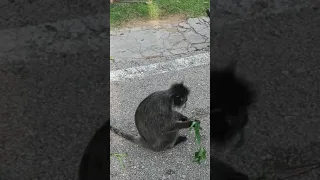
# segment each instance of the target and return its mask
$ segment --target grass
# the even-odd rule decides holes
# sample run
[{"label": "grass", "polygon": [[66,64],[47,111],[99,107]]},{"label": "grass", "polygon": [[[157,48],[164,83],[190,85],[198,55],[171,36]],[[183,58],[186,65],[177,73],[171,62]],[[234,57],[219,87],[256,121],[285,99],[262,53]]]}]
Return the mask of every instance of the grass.
[{"label": "grass", "polygon": [[206,11],[210,6],[210,0],[153,0],[151,4],[141,3],[116,3],[111,5],[110,10],[110,22],[111,28],[119,27],[133,20],[150,20],[163,19],[168,16],[173,15],[183,15],[187,17],[193,17],[206,16]]}]

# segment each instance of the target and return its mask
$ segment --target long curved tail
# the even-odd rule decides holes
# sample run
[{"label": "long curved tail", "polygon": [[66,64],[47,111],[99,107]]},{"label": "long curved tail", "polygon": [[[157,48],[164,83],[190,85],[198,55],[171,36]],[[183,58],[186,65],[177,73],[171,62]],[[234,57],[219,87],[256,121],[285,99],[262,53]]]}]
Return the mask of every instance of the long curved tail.
[{"label": "long curved tail", "polygon": [[136,144],[142,145],[140,144],[142,144],[141,142],[141,138],[137,136],[130,135],[110,125],[110,130],[114,132],[116,134]]}]

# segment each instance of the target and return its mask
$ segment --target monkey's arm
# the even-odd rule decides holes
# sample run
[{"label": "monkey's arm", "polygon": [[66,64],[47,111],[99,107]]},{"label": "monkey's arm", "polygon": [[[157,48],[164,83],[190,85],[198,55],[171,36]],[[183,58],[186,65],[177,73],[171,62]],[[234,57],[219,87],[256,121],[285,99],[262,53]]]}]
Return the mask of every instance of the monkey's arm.
[{"label": "monkey's arm", "polygon": [[173,115],[172,117],[174,120],[174,124],[169,125],[165,128],[164,129],[163,133],[165,134],[175,132],[181,130],[179,129],[184,129],[188,128],[192,125],[193,121],[190,121],[189,118],[176,111],[173,111]]},{"label": "monkey's arm", "polygon": [[180,120],[181,121],[188,121],[188,117],[184,116],[185,115],[181,115]]},{"label": "monkey's arm", "polygon": [[173,113],[172,118],[176,120],[174,121],[187,121],[188,119],[189,118],[176,111],[173,111]]},{"label": "monkey's arm", "polygon": [[163,133],[165,134],[175,132],[181,130],[179,129],[184,129],[188,128],[192,125],[193,121],[176,121],[173,125],[169,126],[165,129]]}]

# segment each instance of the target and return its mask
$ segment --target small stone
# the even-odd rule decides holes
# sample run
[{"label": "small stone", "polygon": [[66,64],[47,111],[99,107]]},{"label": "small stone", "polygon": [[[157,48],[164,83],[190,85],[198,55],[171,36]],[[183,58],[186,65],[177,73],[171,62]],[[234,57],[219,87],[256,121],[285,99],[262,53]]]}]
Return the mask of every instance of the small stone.
[{"label": "small stone", "polygon": [[194,47],[199,50],[207,48],[210,46],[209,43],[200,43],[198,44],[193,44]]},{"label": "small stone", "polygon": [[49,25],[45,25],[44,27],[49,31],[54,32],[58,32],[57,28],[55,26]]},{"label": "small stone", "polygon": [[284,73],[282,74],[289,75],[289,71],[287,70],[285,70],[281,72]]},{"label": "small stone", "polygon": [[303,67],[301,67],[297,69],[294,71],[297,73],[302,73],[306,72],[306,69]]},{"label": "small stone", "polygon": [[261,157],[262,160],[269,160],[273,157],[269,154],[265,154],[267,155]]},{"label": "small stone", "polygon": [[176,29],[180,32],[185,32],[187,29],[179,27]]},{"label": "small stone", "polygon": [[179,22],[179,26],[186,29],[190,28],[190,25],[185,22],[181,22],[180,24]]},{"label": "small stone", "polygon": [[280,39],[281,35],[281,32],[278,30],[274,30],[270,32],[271,35],[277,37],[279,37]]},{"label": "small stone", "polygon": [[175,174],[175,171],[171,169],[168,169],[166,172],[166,174],[171,175]]}]

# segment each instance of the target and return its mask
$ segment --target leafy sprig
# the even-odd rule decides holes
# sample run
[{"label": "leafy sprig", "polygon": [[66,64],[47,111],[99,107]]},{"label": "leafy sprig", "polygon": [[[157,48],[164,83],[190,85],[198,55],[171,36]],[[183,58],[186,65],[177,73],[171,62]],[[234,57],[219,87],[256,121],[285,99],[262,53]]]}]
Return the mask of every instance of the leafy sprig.
[{"label": "leafy sprig", "polygon": [[198,162],[200,164],[201,161],[206,159],[206,150],[201,145],[201,140],[200,131],[201,127],[200,126],[200,122],[198,121],[193,121],[192,125],[190,127],[190,133],[193,128],[195,132],[195,135],[196,143],[199,148],[199,149],[196,153],[195,151],[194,162]]}]

